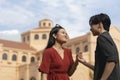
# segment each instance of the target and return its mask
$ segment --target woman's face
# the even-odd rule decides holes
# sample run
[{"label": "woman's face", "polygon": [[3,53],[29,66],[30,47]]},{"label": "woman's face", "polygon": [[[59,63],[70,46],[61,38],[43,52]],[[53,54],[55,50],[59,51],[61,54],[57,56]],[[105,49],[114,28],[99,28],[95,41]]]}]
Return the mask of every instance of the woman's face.
[{"label": "woman's face", "polygon": [[62,43],[62,44],[67,42],[68,38],[67,31],[66,33],[65,29],[60,29],[57,34],[54,35],[56,36],[54,36],[57,42]]}]

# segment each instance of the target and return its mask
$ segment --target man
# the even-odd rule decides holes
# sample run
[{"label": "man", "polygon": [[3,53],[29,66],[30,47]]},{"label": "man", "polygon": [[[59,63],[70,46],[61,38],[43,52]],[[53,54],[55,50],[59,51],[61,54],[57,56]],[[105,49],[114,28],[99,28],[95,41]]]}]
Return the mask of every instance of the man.
[{"label": "man", "polygon": [[88,63],[83,59],[82,55],[83,54],[79,55],[79,61],[86,66],[92,69],[93,71],[94,69],[94,80],[120,80],[119,75],[120,75],[119,72],[120,71],[119,68],[119,61],[118,52],[115,44],[110,34],[109,35],[109,30],[111,22],[111,21],[108,15],[106,14],[101,13],[96,15],[95,15],[90,18],[89,23],[91,28],[90,29],[93,35],[94,36],[98,36],[97,41],[96,49],[95,54],[95,66],[92,65]]}]

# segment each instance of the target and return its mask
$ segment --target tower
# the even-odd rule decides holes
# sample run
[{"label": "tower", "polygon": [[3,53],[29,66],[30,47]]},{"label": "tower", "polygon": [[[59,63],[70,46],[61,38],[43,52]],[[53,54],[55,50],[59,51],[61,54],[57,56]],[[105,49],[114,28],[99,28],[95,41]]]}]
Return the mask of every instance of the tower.
[{"label": "tower", "polygon": [[28,31],[21,34],[22,42],[24,42],[28,44],[32,47],[36,49],[37,51],[41,50],[45,48],[48,40],[49,38],[49,33],[53,25],[53,21],[48,19],[44,19],[40,21],[39,22],[39,26],[36,28]]}]

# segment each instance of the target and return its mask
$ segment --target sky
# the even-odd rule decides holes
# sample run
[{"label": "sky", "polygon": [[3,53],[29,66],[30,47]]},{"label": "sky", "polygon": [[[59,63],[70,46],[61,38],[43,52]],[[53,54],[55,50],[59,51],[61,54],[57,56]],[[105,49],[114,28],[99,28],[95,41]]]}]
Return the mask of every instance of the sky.
[{"label": "sky", "polygon": [[54,23],[53,27],[55,24],[59,24],[66,29],[67,33],[69,34],[70,38],[74,38],[82,35],[90,31],[89,20],[90,17],[96,14],[103,13],[104,13],[108,14],[111,19],[112,24],[110,25],[114,25],[118,27],[119,30],[120,28],[120,0],[0,0],[0,39],[5,39],[15,41],[21,41],[21,33],[30,30],[34,28],[37,28],[39,24],[38,23],[40,20],[48,18],[54,22]]}]

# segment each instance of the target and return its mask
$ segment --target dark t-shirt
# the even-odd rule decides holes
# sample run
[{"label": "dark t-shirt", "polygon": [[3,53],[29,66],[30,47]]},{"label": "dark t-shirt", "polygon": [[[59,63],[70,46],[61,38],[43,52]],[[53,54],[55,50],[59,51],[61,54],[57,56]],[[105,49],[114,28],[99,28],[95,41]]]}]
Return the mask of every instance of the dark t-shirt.
[{"label": "dark t-shirt", "polygon": [[100,78],[101,78],[104,71],[104,69],[107,61],[108,62],[113,62],[111,61],[115,62],[115,66],[111,74],[108,78],[107,80],[120,80],[119,75],[120,75],[119,72],[120,71],[119,68],[119,61],[118,52],[115,44],[113,40],[108,32],[106,32],[102,33],[99,37],[98,35],[97,41],[97,44],[95,54],[95,60],[94,75],[94,80],[100,80]]}]

